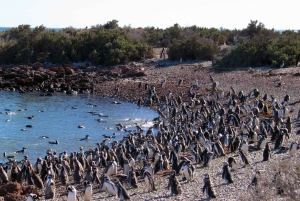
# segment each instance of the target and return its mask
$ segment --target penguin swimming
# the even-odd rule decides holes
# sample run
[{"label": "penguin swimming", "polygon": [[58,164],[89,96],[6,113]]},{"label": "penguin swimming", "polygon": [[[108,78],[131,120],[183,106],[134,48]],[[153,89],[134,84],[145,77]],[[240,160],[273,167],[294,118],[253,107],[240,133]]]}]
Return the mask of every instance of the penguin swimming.
[{"label": "penguin swimming", "polygon": [[202,187],[202,192],[206,195],[207,199],[216,198],[216,194],[214,189],[213,187],[212,180],[211,182],[209,174],[206,174],[203,180],[204,184],[203,189]]},{"label": "penguin swimming", "polygon": [[49,144],[59,144],[59,142],[57,140],[54,142],[49,141]]},{"label": "penguin swimming", "polygon": [[144,181],[145,179],[146,186],[148,190],[148,192],[157,191],[154,184],[154,181],[149,171],[145,171],[144,174]]},{"label": "penguin swimming", "polygon": [[84,189],[84,194],[83,198],[84,196],[84,201],[91,201],[92,197],[92,184],[91,186],[90,181],[86,180],[84,181],[85,191]]},{"label": "penguin swimming", "polygon": [[176,177],[176,171],[174,170],[173,169],[169,177],[169,182],[167,188],[168,190],[171,186],[171,195],[178,195],[182,194],[182,190],[181,185]]},{"label": "penguin swimming", "polygon": [[81,141],[85,140],[89,140],[90,139],[88,134],[87,136],[86,134],[86,137],[79,140]]},{"label": "penguin swimming", "polygon": [[24,153],[26,148],[24,147],[23,146],[22,150],[17,151],[14,153]]},{"label": "penguin swimming", "polygon": [[228,162],[224,162],[223,164],[222,173],[222,177],[226,182],[228,184],[233,183],[232,177],[230,171],[229,172],[229,167],[227,166],[229,166]]}]

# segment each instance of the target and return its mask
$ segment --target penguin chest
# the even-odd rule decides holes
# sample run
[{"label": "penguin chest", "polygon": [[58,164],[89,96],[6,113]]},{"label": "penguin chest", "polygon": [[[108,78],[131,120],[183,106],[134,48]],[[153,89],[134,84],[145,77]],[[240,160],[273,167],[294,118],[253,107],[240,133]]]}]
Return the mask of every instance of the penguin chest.
[{"label": "penguin chest", "polygon": [[90,185],[86,187],[84,195],[84,201],[91,201],[92,195],[92,186]]},{"label": "penguin chest", "polygon": [[145,182],[146,186],[149,191],[151,190],[151,186],[149,178],[146,176],[145,178]]},{"label": "penguin chest", "polygon": [[111,195],[115,196],[117,193],[117,188],[116,187],[113,183],[109,182],[105,182],[104,184],[106,188],[109,195]]}]

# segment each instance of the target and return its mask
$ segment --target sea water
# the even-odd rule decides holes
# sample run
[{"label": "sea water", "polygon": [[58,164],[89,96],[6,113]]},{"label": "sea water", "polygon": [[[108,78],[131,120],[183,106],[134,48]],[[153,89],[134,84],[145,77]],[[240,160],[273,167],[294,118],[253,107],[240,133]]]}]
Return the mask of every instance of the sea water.
[{"label": "sea water", "polygon": [[[94,97],[90,95],[78,96],[62,94],[51,96],[40,96],[36,93],[28,93],[8,92],[0,91],[0,120],[1,124],[0,131],[0,161],[7,162],[7,158],[2,156],[5,151],[8,156],[14,156],[18,160],[22,160],[24,155],[28,155],[30,161],[35,162],[37,157],[44,157],[46,154],[46,150],[53,149],[59,154],[65,150],[69,153],[74,151],[78,151],[81,146],[86,150],[97,147],[96,143],[100,143],[103,139],[103,135],[116,136],[111,140],[106,140],[107,145],[115,140],[118,141],[122,140],[123,136],[128,134],[128,129],[133,131],[136,129],[135,125],[137,124],[143,127],[145,133],[153,124],[152,120],[158,116],[157,112],[144,107],[139,107],[134,104],[126,102],[121,102],[113,99]],[[117,129],[116,124],[122,124],[125,129],[121,130]],[[25,153],[14,153],[17,151],[22,150],[23,146],[26,148]],[[89,134],[90,140],[80,140]],[[54,142],[57,140],[60,144],[49,144],[49,142]],[[47,136],[50,138],[40,138],[40,136]],[[29,125],[33,127],[25,127]],[[34,117],[32,119],[27,117]],[[77,128],[80,126],[84,128]],[[99,123],[98,119],[101,119]]]}]

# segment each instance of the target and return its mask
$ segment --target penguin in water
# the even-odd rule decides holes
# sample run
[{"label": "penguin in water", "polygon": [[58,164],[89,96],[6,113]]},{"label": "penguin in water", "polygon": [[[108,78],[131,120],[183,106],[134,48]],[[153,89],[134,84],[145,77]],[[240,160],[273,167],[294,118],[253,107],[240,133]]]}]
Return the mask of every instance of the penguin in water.
[{"label": "penguin in water", "polygon": [[180,195],[182,194],[182,190],[181,185],[178,180],[176,176],[176,171],[174,170],[173,169],[169,177],[169,182],[167,188],[168,190],[171,186],[171,195]]},{"label": "penguin in water", "polygon": [[144,178],[146,185],[146,186],[148,190],[148,192],[157,191],[154,184],[154,181],[150,172],[149,171],[145,171],[144,174]]},{"label": "penguin in water", "polygon": [[269,144],[267,143],[265,146],[265,148],[263,152],[263,161],[268,161],[271,157],[271,152]]},{"label": "penguin in water", "polygon": [[26,201],[34,201],[39,199],[39,197],[35,194],[32,193],[28,195]]},{"label": "penguin in water", "polygon": [[243,152],[242,150],[238,150],[240,151],[238,153],[244,165],[243,167],[247,166],[245,165],[250,165],[249,161],[246,156]]},{"label": "penguin in water", "polygon": [[233,183],[232,177],[230,171],[229,172],[229,167],[227,166],[229,166],[228,162],[224,162],[223,164],[222,173],[222,177],[226,182],[228,184]]},{"label": "penguin in water", "polygon": [[92,197],[92,184],[91,186],[90,181],[86,180],[84,182],[85,191],[84,189],[84,201],[91,201]]},{"label": "penguin in water", "polygon": [[124,200],[130,200],[130,197],[127,191],[121,183],[120,181],[117,181],[115,184],[117,188],[118,194],[118,198],[123,201]]},{"label": "penguin in water", "polygon": [[236,160],[232,157],[229,157],[227,161],[229,166],[230,168],[231,166],[231,171],[236,171],[237,169],[237,164]]},{"label": "penguin in water", "polygon": [[77,198],[77,191],[73,186],[69,185],[67,187],[67,195],[68,193],[67,201],[78,201],[76,200]]},{"label": "penguin in water", "polygon": [[204,184],[203,188],[202,189],[203,193],[206,195],[207,199],[216,198],[216,193],[213,187],[212,180],[211,182],[209,174],[206,174],[203,180]]}]

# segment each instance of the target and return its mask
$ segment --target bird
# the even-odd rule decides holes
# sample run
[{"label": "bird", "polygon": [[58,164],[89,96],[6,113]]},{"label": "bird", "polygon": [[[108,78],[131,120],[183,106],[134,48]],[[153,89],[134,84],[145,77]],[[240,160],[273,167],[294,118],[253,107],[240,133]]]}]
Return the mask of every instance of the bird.
[{"label": "bird", "polygon": [[236,171],[237,169],[237,165],[236,161],[233,157],[229,157],[227,161],[229,166],[230,168],[231,166],[231,171]]},{"label": "bird", "polygon": [[173,169],[169,177],[169,182],[167,188],[168,190],[171,186],[171,195],[178,195],[182,194],[182,189],[181,185],[178,180],[176,176],[176,171],[174,170]]},{"label": "bird", "polygon": [[204,184],[203,189],[202,187],[202,192],[206,195],[207,199],[216,198],[216,193],[213,187],[212,181],[211,180],[209,174],[205,174],[205,176],[203,180]]},{"label": "bird", "polygon": [[34,201],[39,199],[38,195],[32,193],[28,195],[26,201]]},{"label": "bird", "polygon": [[92,183],[91,185],[90,181],[86,180],[84,182],[85,191],[84,189],[84,201],[91,201],[92,197]]},{"label": "bird", "polygon": [[283,60],[279,68],[283,68],[285,64],[284,65],[284,61]]},{"label": "bird", "polygon": [[67,195],[68,193],[67,201],[77,201],[77,190],[75,189],[76,188],[70,185],[68,185],[67,188]]},{"label": "bird", "polygon": [[268,143],[266,143],[265,148],[263,152],[263,161],[268,161],[269,160],[271,155],[271,151]]},{"label": "bird", "polygon": [[144,178],[146,186],[148,190],[148,192],[157,191],[155,187],[154,181],[152,176],[150,172],[146,170],[144,173]]},{"label": "bird", "polygon": [[116,181],[115,184],[118,190],[117,189],[118,193],[118,198],[119,196],[120,200],[124,201],[122,200],[130,200],[130,197],[127,191],[123,185],[122,185],[120,181]]},{"label": "bird", "polygon": [[166,83],[166,78],[161,84],[161,88],[163,88],[164,90]]},{"label": "bird", "polygon": [[222,174],[222,178],[225,180],[227,184],[233,183],[232,176],[229,170],[229,169],[228,165],[229,166],[228,162],[223,162]]}]

